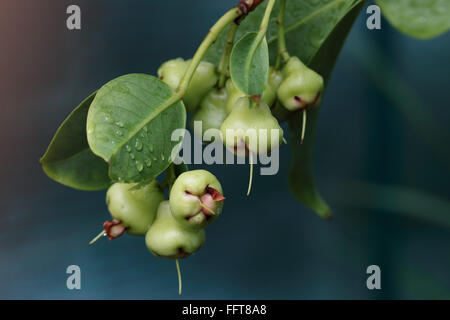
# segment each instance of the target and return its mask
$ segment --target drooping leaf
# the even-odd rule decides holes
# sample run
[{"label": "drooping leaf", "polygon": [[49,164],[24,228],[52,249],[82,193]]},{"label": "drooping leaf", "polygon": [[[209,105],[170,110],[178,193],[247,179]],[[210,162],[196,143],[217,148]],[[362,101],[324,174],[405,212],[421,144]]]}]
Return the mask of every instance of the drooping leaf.
[{"label": "drooping leaf", "polygon": [[446,0],[375,0],[381,9],[383,14],[394,27],[409,36],[421,39],[427,39],[435,37],[449,30],[450,30],[450,1]]},{"label": "drooping leaf", "polygon": [[[290,187],[295,196],[306,205],[312,209],[323,218],[331,218],[331,211],[328,205],[323,199],[318,192],[315,185],[314,174],[314,159],[313,154],[317,124],[320,108],[315,108],[308,111],[306,138],[303,144],[300,144],[301,124],[302,124],[300,112],[297,112],[296,116],[292,118],[289,123],[291,131],[291,143],[293,150],[293,158],[290,175]],[[352,8],[337,25],[314,56],[310,58],[309,66],[322,75],[327,83],[342,47],[347,35],[365,2],[361,2]]]},{"label": "drooping leaf", "polygon": [[[291,55],[297,56],[324,77],[327,82],[348,32],[366,1],[362,0],[332,0],[310,1],[292,1],[287,1],[285,16],[285,27],[287,47]],[[305,143],[300,146],[300,130],[301,123],[300,113],[293,114],[290,121],[293,155],[290,179],[290,187],[295,196],[302,202],[321,216],[327,218],[331,217],[331,210],[316,189],[314,175],[313,161],[316,128],[320,108],[308,111],[307,129]],[[263,4],[247,17],[242,23],[238,31],[238,36],[243,33],[257,30],[266,6]],[[276,59],[277,48],[276,15],[273,16],[269,25],[268,40],[271,63]],[[205,59],[214,63],[219,62],[226,35],[222,34],[221,37],[209,51]],[[277,4],[273,12],[278,10]]]},{"label": "drooping leaf", "polygon": [[302,122],[300,113],[295,114],[289,121],[291,146],[293,150],[293,155],[289,179],[289,185],[292,193],[304,204],[314,211],[320,216],[325,219],[329,219],[333,216],[330,207],[318,192],[315,184],[314,173],[314,156],[313,156],[315,137],[318,115],[318,110],[312,110],[308,112],[307,129],[306,133],[307,139],[300,145],[301,127]]},{"label": "drooping leaf", "polygon": [[234,85],[248,95],[262,95],[267,82],[269,70],[269,55],[267,42],[265,38],[258,44],[258,32],[251,32],[243,36],[234,46],[231,54],[230,63],[230,72]]},{"label": "drooping leaf", "polygon": [[107,164],[100,158],[94,155],[90,149],[87,141],[86,132],[86,121],[89,108],[96,94],[97,93],[93,93],[80,104],[66,119],[58,129],[46,152],[40,161],[43,169],[48,176],[54,180],[60,183],[73,188],[89,191],[100,190],[107,188],[111,184],[108,174]]},{"label": "drooping leaf", "polygon": [[179,102],[162,111],[160,107],[170,99],[174,93],[170,87],[155,77],[143,74],[128,74],[115,79],[103,86],[98,92],[89,111],[87,123],[87,131],[88,141],[92,151],[109,163],[109,174],[111,179],[127,183],[147,181],[153,179],[167,168],[172,161],[170,157],[173,149],[180,145],[178,141],[172,141],[171,136],[175,129],[185,129],[186,113],[183,103]]}]

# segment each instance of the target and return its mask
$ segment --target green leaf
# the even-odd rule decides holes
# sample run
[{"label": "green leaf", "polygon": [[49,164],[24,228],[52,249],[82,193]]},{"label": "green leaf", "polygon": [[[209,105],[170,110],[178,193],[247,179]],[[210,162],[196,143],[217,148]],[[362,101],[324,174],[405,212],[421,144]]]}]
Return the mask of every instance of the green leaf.
[{"label": "green leaf", "polygon": [[95,92],[87,98],[70,114],[57,131],[46,152],[40,161],[43,169],[48,176],[54,180],[64,185],[78,189],[90,191],[106,189],[110,184],[110,180],[108,176],[108,169],[106,164],[103,160],[92,153],[89,147],[86,136],[86,121],[89,108],[96,94]]},{"label": "green leaf", "polygon": [[245,35],[234,45],[230,59],[230,72],[232,80],[236,87],[248,95],[262,95],[267,82],[269,70],[269,55],[267,42],[265,38],[258,43],[258,32],[252,32]]},{"label": "green leaf", "polygon": [[309,110],[307,124],[306,138],[303,144],[300,144],[301,128],[302,120],[299,111],[289,120],[291,146],[293,150],[293,156],[289,179],[289,185],[292,192],[297,199],[314,211],[320,216],[325,219],[330,219],[332,215],[331,209],[318,192],[315,184],[314,173],[314,159],[313,155],[315,139],[315,134],[318,116],[318,110]]},{"label": "green leaf", "polygon": [[[308,1],[304,0],[288,0],[285,15],[285,28],[287,45],[290,54],[300,57],[304,62],[308,62],[317,52],[323,44],[325,40],[339,22],[353,6],[366,0],[312,0]],[[257,7],[255,11],[250,13],[240,24],[236,37],[237,39],[250,32],[258,31],[267,3],[267,1]],[[276,24],[279,1],[276,2],[270,22],[267,36],[271,62],[275,62],[277,50],[277,24]],[[221,34],[219,38],[214,45],[210,48],[205,56],[204,60],[208,61],[217,65],[220,61],[228,31],[227,27]]]},{"label": "green leaf", "polygon": [[395,28],[409,36],[421,39],[427,39],[435,37],[449,30],[450,30],[450,0],[376,0],[376,2],[381,8],[383,14]]},{"label": "green leaf", "polygon": [[[330,208],[320,195],[316,189],[313,171],[314,163],[313,154],[317,124],[320,108],[308,110],[306,138],[303,144],[300,144],[301,124],[302,124],[300,111],[289,122],[291,133],[291,142],[293,150],[293,159],[291,167],[290,180],[290,187],[295,196],[306,205],[312,209],[323,218],[328,219],[332,217]],[[336,26],[332,32],[323,43],[321,47],[309,60],[309,66],[323,76],[327,83],[347,35],[364,4],[364,0],[352,8]]]},{"label": "green leaf", "polygon": [[167,168],[172,161],[171,156],[173,148],[180,147],[180,141],[171,141],[173,130],[185,128],[186,118],[186,112],[182,101],[178,102],[163,111],[161,107],[174,95],[170,87],[155,77],[143,74],[128,74],[115,79],[103,86],[98,92],[89,111],[87,123],[88,141],[92,151],[110,164],[109,174],[111,179],[127,183],[148,181],[153,179]]}]

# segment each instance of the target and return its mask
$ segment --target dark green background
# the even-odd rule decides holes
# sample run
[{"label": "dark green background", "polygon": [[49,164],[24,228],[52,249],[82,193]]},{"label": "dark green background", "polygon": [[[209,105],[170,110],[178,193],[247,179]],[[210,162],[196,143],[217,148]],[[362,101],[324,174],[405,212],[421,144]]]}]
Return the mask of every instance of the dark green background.
[{"label": "dark green background", "polygon": [[[345,45],[324,100],[316,144],[316,171],[319,187],[334,209],[335,220],[324,222],[292,198],[287,187],[290,153],[288,145],[281,149],[282,165],[277,176],[255,176],[251,197],[246,197],[248,166],[209,167],[221,180],[227,199],[222,217],[207,229],[207,243],[197,254],[181,262],[184,284],[183,298],[307,299],[450,298],[450,215],[448,202],[450,157],[447,123],[449,119],[450,33],[428,41],[413,40],[392,29],[383,20],[382,31],[367,31],[363,12]],[[87,244],[108,217],[103,192],[88,193],[69,189],[50,180],[41,170],[38,162],[56,129],[69,112],[91,92],[114,77],[133,72],[155,73],[159,65],[166,59],[191,56],[209,28],[234,1],[117,0],[39,1],[10,0],[0,3],[0,85],[2,104],[0,111],[1,126],[0,243],[0,298],[123,299],[177,298],[177,281],[174,261],[156,259],[146,249],[142,238],[126,236],[111,243],[103,239],[90,248]],[[423,114],[403,113],[373,81],[373,77],[387,77],[379,66],[368,72],[363,63],[372,64],[381,57],[413,94],[402,97],[393,89],[394,96],[408,105],[417,105]],[[66,6],[77,3],[82,9],[82,30],[71,32],[65,28]],[[72,264],[80,265],[82,273],[82,291],[67,291],[65,269]],[[366,287],[366,267],[373,264],[380,265],[382,274],[382,291],[369,291]],[[435,195],[427,203],[408,189]],[[399,198],[388,186],[406,187]],[[374,185],[382,186],[383,196],[373,193]],[[444,134],[437,136],[439,126]]]}]

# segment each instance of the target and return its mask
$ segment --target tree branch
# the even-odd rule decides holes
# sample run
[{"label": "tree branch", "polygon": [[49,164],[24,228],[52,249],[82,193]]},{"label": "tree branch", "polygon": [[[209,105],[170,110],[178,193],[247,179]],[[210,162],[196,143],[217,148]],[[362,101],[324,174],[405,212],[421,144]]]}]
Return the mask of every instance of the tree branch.
[{"label": "tree branch", "polygon": [[255,10],[257,6],[263,2],[265,0],[241,0],[239,4],[236,6],[240,9],[244,16],[245,15],[246,15],[252,11]]}]

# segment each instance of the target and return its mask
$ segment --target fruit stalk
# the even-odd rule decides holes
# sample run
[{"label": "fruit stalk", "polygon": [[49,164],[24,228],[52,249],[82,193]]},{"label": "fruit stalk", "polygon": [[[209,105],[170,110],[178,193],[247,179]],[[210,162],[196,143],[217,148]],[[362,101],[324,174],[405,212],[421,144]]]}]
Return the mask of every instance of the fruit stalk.
[{"label": "fruit stalk", "polygon": [[279,13],[277,21],[278,39],[278,55],[276,63],[276,68],[277,70],[281,67],[281,63],[283,59],[284,60],[286,61],[290,58],[286,45],[285,35],[284,24],[284,18],[286,7],[286,0],[281,0],[279,8]]},{"label": "fruit stalk", "polygon": [[[192,78],[197,68],[208,49],[216,40],[225,27],[230,23],[238,19],[243,17],[256,8],[263,0],[258,0],[252,1],[248,0],[244,2],[249,10],[243,10],[240,5],[230,10],[221,17],[210,30],[208,34],[197,50],[175,94],[173,95],[155,110],[155,116],[156,116],[174,104],[181,100],[186,93]],[[273,3],[275,0],[271,0]]]},{"label": "fruit stalk", "polygon": [[258,33],[258,35],[254,44],[255,51],[266,35],[271,14],[272,11],[275,3],[275,0],[269,0],[269,2],[266,8]]},{"label": "fruit stalk", "polygon": [[239,7],[235,7],[223,15],[210,30],[208,34],[199,47],[196,52],[183,78],[177,91],[178,95],[184,95],[195,72],[204,55],[208,49],[216,40],[224,28],[230,23],[241,16],[243,13]]},{"label": "fruit stalk", "polygon": [[231,24],[230,28],[226,41],[225,46],[221,60],[218,69],[220,73],[220,77],[218,87],[219,89],[224,87],[227,76],[229,64],[230,57],[235,37],[239,24],[235,21]]}]

